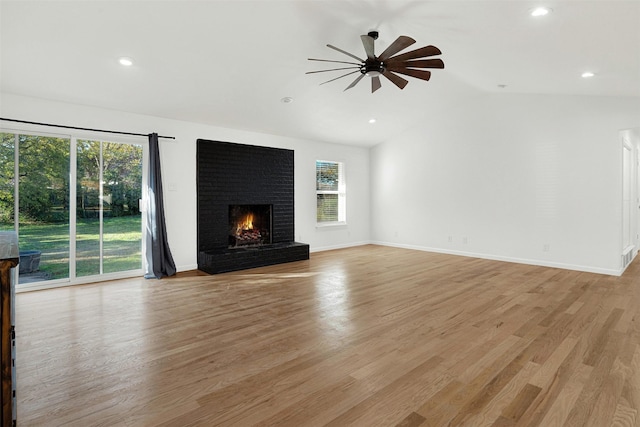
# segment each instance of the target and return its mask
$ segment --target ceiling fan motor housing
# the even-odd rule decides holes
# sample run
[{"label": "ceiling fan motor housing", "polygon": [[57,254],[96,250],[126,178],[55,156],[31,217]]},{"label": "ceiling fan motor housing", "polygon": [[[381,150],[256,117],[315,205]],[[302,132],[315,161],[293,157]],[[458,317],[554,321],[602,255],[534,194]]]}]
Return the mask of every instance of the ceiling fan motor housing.
[{"label": "ceiling fan motor housing", "polygon": [[385,70],[383,62],[376,59],[367,59],[360,69],[361,73],[371,77],[381,75]]}]

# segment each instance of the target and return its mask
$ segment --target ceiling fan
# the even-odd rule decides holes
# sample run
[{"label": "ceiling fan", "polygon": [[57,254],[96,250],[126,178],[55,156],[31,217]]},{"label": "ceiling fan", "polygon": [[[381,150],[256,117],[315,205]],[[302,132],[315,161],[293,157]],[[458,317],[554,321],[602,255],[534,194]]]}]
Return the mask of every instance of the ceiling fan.
[{"label": "ceiling fan", "polygon": [[374,47],[374,42],[380,34],[376,31],[371,31],[366,35],[360,35],[367,58],[364,60],[355,55],[329,44],[328,47],[359,61],[358,63],[354,62],[307,58],[312,61],[326,62],[351,65],[352,66],[306,72],[310,74],[351,69],[356,69],[320,84],[325,84],[359,72],[360,74],[345,90],[352,88],[366,76],[371,78],[372,93],[381,87],[380,75],[384,76],[402,90],[409,82],[398,74],[405,75],[428,81],[431,76],[431,72],[423,68],[445,68],[442,60],[437,58],[427,59],[421,59],[442,54],[437,47],[430,45],[401,54],[397,54],[417,41],[407,36],[400,36],[379,55],[375,56]]}]

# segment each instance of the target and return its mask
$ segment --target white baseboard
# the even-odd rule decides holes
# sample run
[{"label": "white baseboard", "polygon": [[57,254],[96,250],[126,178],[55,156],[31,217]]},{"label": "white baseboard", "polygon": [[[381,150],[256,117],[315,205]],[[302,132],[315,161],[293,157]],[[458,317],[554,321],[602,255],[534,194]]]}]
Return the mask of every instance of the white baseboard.
[{"label": "white baseboard", "polygon": [[356,242],[345,244],[328,246],[322,247],[310,248],[310,253],[326,251],[354,247],[371,244],[373,243],[369,241],[366,241],[362,242]]},{"label": "white baseboard", "polygon": [[190,264],[186,265],[176,266],[177,273],[178,272],[183,272],[188,271],[197,270],[198,268],[197,264]]},{"label": "white baseboard", "polygon": [[625,269],[609,269],[587,266],[576,265],[538,260],[526,259],[485,254],[428,247],[390,243],[390,242],[373,241],[371,244],[430,252],[470,257],[484,259],[507,262],[546,267],[586,272],[600,274],[615,276],[621,276]]}]

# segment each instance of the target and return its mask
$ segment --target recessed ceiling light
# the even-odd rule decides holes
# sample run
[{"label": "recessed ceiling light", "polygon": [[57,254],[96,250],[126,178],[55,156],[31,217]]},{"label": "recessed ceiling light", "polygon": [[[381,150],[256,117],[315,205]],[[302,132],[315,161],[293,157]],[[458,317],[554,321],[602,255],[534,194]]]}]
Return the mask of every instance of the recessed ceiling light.
[{"label": "recessed ceiling light", "polygon": [[552,10],[552,9],[544,7],[537,7],[539,8],[532,9],[530,13],[532,17],[538,17],[548,15]]},{"label": "recessed ceiling light", "polygon": [[293,102],[293,98],[291,97],[283,97],[281,100],[282,103],[287,103],[285,104],[291,103]]},{"label": "recessed ceiling light", "polygon": [[594,77],[596,75],[592,72],[585,72],[583,73],[582,73],[581,77],[586,78]]},{"label": "recessed ceiling light", "polygon": [[133,61],[131,58],[127,57],[120,57],[119,60],[118,60],[121,65],[126,66],[128,67],[133,65]]},{"label": "recessed ceiling light", "polygon": [[376,123],[376,119],[375,118],[371,118],[370,120],[369,118],[369,123],[371,124]]}]

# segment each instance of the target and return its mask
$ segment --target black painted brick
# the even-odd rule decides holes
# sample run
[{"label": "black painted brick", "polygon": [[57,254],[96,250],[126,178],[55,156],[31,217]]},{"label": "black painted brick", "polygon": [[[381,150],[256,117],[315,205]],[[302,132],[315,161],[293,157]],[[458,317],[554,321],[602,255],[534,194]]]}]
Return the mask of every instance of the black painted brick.
[{"label": "black painted brick", "polygon": [[[308,259],[308,245],[301,245],[307,249],[294,246],[279,247],[281,243],[289,244],[294,242],[295,231],[294,216],[294,151],[290,150],[197,139],[197,169],[198,260],[198,267],[204,271],[215,270],[219,272],[279,263],[289,260]],[[241,256],[237,249],[228,250],[228,208],[229,204],[271,204],[273,208],[272,239],[273,246],[270,250],[254,251]],[[221,259],[215,262],[211,257],[215,255]],[[212,267],[213,264],[225,267]],[[231,267],[235,263],[239,268]],[[209,255],[203,255],[209,250]]]}]

